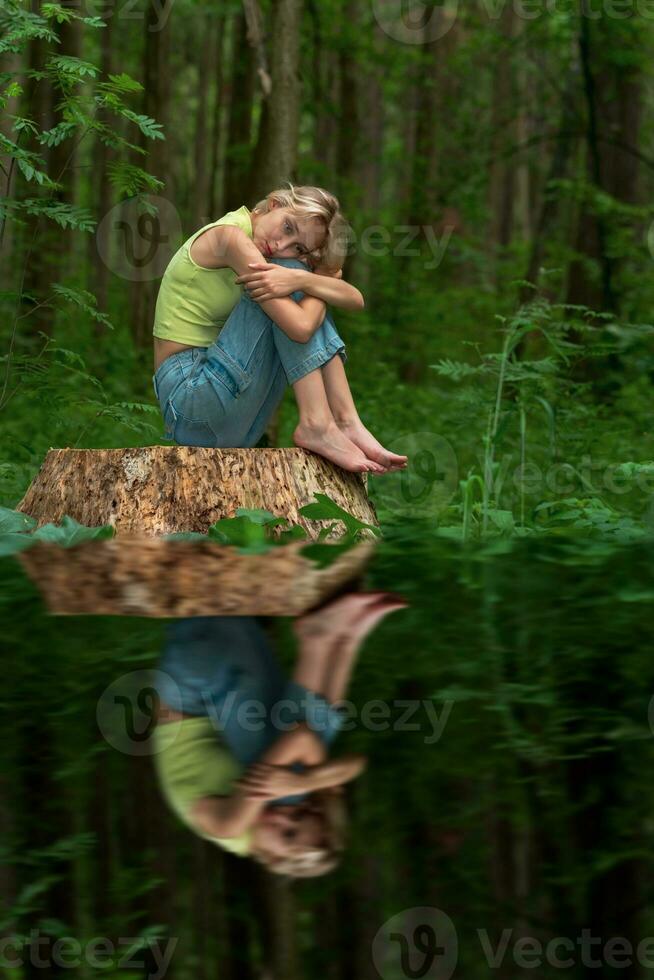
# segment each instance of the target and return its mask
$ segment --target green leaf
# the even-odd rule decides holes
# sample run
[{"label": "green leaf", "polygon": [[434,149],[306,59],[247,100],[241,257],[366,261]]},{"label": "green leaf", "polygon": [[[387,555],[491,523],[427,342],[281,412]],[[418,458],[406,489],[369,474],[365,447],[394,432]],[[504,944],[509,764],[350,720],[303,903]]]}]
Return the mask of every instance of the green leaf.
[{"label": "green leaf", "polygon": [[40,131],[36,122],[26,117],[14,116],[9,116],[14,119],[13,129],[17,132],[27,131],[35,135],[38,135]]},{"label": "green leaf", "polygon": [[143,90],[143,85],[126,73],[109,74],[109,82],[103,82],[97,87],[100,89],[105,89],[117,92],[126,93],[136,93]]},{"label": "green leaf", "polygon": [[287,518],[277,516],[264,509],[257,509],[237,508],[236,515],[240,517],[245,517],[257,524],[274,526],[277,525],[284,525],[289,523]]},{"label": "green leaf", "polygon": [[0,532],[0,557],[5,557],[27,549],[32,546],[32,539],[30,535],[22,533],[12,532]]},{"label": "green leaf", "polygon": [[39,528],[31,534],[31,539],[37,541],[57,544],[62,547],[69,548],[88,540],[113,538],[115,534],[115,528],[110,525],[90,528],[80,524],[68,515],[64,515],[60,526],[49,523]]},{"label": "green leaf", "polygon": [[429,365],[429,367],[435,370],[441,375],[450,378],[456,382],[466,377],[478,374],[484,370],[483,366],[475,366],[462,362],[457,362],[447,359],[441,359],[438,363]]},{"label": "green leaf", "polygon": [[307,539],[308,535],[305,529],[300,525],[294,525],[289,529],[284,531],[278,536],[276,540],[281,546],[297,540]]},{"label": "green leaf", "polygon": [[30,214],[41,215],[53,220],[63,228],[71,228],[91,232],[95,229],[95,223],[91,211],[62,202],[54,200],[29,199],[22,202],[22,207]]},{"label": "green leaf", "polygon": [[72,122],[63,121],[50,130],[40,132],[37,138],[40,143],[49,147],[57,146],[65,139],[72,135],[77,130],[77,124]]},{"label": "green leaf", "polygon": [[254,554],[261,554],[271,549],[273,545],[266,535],[265,525],[261,523],[255,523],[247,517],[235,517],[233,518],[224,518],[214,523],[208,530],[208,537],[223,544],[237,547],[241,553]]},{"label": "green leaf", "polygon": [[316,502],[308,504],[301,508],[299,513],[308,519],[321,521],[326,520],[339,520],[343,522],[349,535],[354,535],[358,530],[369,529],[377,535],[381,534],[380,529],[375,526],[361,521],[343,509],[324,493],[314,493]]},{"label": "green leaf", "polygon": [[9,509],[4,507],[0,507],[0,533],[15,532],[27,532],[36,526],[37,522],[33,517],[19,511]]},{"label": "green leaf", "polygon": [[328,567],[338,558],[352,548],[356,543],[352,538],[348,537],[343,541],[339,541],[332,543],[311,542],[301,549],[300,553],[313,562],[321,569]]},{"label": "green leaf", "polygon": [[492,521],[501,531],[512,532],[514,528],[514,520],[512,512],[508,510],[488,509],[488,515]]},{"label": "green leaf", "polygon": [[160,139],[164,141],[165,137],[162,131],[162,124],[156,122],[151,118],[128,109],[123,109],[121,114],[137,124],[141,132],[146,136],[152,139]]},{"label": "green leaf", "polygon": [[55,282],[50,285],[55,293],[63,299],[76,305],[96,321],[101,323],[109,329],[113,330],[114,327],[107,315],[101,312],[97,308],[97,299],[92,293],[86,290],[73,288],[60,283]]},{"label": "green leaf", "polygon": [[83,78],[86,76],[96,77],[100,70],[93,64],[69,55],[53,55],[47,60],[46,65],[48,69],[78,78]]},{"label": "green leaf", "polygon": [[108,180],[119,192],[121,197],[132,197],[143,191],[148,192],[155,192],[163,187],[163,182],[136,165],[123,161],[109,163],[107,170]]}]

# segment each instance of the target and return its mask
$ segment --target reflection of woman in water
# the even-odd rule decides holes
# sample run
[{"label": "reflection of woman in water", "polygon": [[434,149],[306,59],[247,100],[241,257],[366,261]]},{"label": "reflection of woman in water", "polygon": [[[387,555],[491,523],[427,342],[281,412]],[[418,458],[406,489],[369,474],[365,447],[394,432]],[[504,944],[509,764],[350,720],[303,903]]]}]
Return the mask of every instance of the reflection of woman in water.
[{"label": "reflection of woman in water", "polygon": [[334,703],[344,699],[358,648],[367,634],[385,615],[405,604],[386,592],[347,595],[294,622],[298,646],[297,664],[290,682],[284,678],[263,630],[255,619],[247,617],[199,617],[170,623],[167,644],[161,661],[160,706],[155,760],[163,793],[172,809],[193,831],[235,853],[253,857],[270,870],[299,877],[322,874],[336,866],[343,843],[342,785],[359,775],[365,766],[365,756],[349,755],[327,762],[326,752],[343,719]]}]

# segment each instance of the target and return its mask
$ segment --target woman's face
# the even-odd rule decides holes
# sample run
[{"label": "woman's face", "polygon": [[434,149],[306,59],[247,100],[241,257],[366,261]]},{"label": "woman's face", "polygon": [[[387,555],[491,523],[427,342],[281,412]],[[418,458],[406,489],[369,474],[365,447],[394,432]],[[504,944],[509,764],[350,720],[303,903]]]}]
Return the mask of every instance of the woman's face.
[{"label": "woman's face", "polygon": [[325,226],[318,218],[295,215],[290,209],[282,207],[273,201],[269,212],[255,215],[256,221],[253,225],[254,242],[266,259],[271,258],[296,258],[306,261],[309,253],[323,244],[325,233]]},{"label": "woman's face", "polygon": [[302,848],[319,847],[323,845],[324,831],[324,822],[321,816],[312,810],[300,805],[289,805],[287,806],[269,806],[263,812],[255,829],[255,844],[270,853],[280,857],[286,856],[298,847]]}]

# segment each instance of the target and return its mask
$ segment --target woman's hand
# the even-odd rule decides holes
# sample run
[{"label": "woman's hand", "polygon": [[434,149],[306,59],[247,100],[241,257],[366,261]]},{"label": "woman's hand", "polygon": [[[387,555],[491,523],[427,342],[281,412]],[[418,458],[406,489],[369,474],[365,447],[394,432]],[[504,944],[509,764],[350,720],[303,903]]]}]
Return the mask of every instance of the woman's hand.
[{"label": "woman's hand", "polygon": [[259,303],[288,296],[296,291],[303,291],[305,270],[295,269],[264,262],[251,262],[247,264],[253,271],[237,277],[236,283],[245,286],[251,297]]},{"label": "woman's hand", "polygon": [[246,799],[255,800],[279,798],[288,795],[306,791],[306,777],[299,773],[294,772],[284,767],[260,763],[254,763],[234,786],[241,791]]}]

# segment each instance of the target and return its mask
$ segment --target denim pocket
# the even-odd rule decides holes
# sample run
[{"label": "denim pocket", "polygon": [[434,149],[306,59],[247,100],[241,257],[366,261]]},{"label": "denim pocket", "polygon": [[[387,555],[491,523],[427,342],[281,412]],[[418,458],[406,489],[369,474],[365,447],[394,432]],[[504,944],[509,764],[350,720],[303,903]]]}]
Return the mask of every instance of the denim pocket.
[{"label": "denim pocket", "polygon": [[215,448],[217,444],[217,438],[213,430],[207,421],[187,418],[176,409],[171,398],[169,399],[164,410],[164,420],[167,430],[178,445],[194,446],[209,448]]},{"label": "denim pocket", "polygon": [[212,347],[218,350],[218,356],[208,354],[204,365],[206,372],[225,386],[231,394],[235,398],[250,385],[252,378],[239,363],[216,342]]}]

